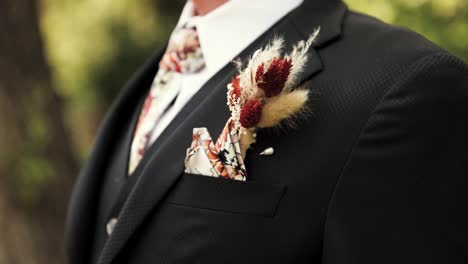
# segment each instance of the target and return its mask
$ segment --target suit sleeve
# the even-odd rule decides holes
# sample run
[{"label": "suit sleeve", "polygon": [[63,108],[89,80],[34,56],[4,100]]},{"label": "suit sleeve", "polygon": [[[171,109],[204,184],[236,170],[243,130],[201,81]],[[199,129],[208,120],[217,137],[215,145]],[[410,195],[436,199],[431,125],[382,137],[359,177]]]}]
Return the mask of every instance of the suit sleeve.
[{"label": "suit sleeve", "polygon": [[330,264],[458,264],[468,264],[468,68],[462,61],[446,53],[438,53],[418,60],[390,87],[369,118],[353,148],[338,180],[328,208],[324,234],[323,264]]}]

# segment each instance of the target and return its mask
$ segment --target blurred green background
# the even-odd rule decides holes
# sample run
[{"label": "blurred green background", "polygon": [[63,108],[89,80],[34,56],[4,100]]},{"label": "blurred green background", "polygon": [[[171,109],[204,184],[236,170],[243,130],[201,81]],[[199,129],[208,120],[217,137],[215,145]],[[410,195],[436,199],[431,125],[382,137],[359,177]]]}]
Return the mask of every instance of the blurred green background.
[{"label": "blurred green background", "polygon": [[[93,142],[99,123],[116,94],[135,69],[166,39],[176,22],[184,1],[144,0],[1,0],[0,5],[0,228],[0,264],[63,263],[63,225],[66,208],[72,184]],[[377,17],[387,22],[411,28],[468,61],[468,0],[346,0],[351,8]]]}]

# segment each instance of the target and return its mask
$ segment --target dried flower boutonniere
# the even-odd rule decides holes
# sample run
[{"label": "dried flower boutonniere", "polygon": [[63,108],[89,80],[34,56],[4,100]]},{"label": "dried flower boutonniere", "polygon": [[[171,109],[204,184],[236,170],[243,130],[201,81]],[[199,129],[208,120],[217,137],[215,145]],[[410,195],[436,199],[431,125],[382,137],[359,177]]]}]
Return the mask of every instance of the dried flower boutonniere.
[{"label": "dried flower boutonniere", "polygon": [[188,149],[185,162],[186,172],[210,176],[241,180],[246,180],[246,170],[243,162],[249,148],[256,140],[256,130],[263,128],[274,127],[282,125],[293,126],[298,116],[307,111],[307,103],[309,96],[309,91],[298,85],[298,79],[308,59],[307,53],[312,43],[318,35],[318,29],[305,41],[300,41],[293,49],[291,53],[282,56],[282,49],[285,41],[281,38],[276,38],[268,45],[262,49],[256,51],[252,56],[247,66],[244,69],[242,63],[236,61],[239,72],[228,85],[227,102],[231,116],[215,144],[213,142],[206,128],[195,128],[193,137],[192,146]]}]

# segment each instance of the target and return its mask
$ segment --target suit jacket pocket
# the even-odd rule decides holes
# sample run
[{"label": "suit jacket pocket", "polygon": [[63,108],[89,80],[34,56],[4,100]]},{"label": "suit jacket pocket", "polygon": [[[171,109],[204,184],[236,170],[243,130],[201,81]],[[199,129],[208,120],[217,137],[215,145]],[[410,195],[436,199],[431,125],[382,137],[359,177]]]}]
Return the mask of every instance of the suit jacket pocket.
[{"label": "suit jacket pocket", "polygon": [[175,186],[167,198],[167,202],[173,204],[204,209],[208,209],[225,212],[235,213],[256,215],[268,217],[274,217],[278,204],[286,189],[286,186],[260,183],[252,181],[239,181],[185,173],[180,180]]}]

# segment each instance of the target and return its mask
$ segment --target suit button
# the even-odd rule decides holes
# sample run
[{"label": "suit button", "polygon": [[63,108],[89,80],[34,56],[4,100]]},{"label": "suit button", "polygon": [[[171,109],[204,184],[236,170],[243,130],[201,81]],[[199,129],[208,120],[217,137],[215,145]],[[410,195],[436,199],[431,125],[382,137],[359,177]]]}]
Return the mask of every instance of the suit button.
[{"label": "suit button", "polygon": [[116,224],[117,224],[117,218],[111,218],[108,222],[106,226],[106,231],[108,236],[110,236],[112,233],[114,229]]}]

